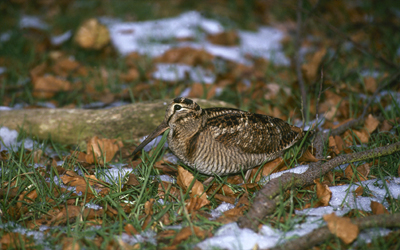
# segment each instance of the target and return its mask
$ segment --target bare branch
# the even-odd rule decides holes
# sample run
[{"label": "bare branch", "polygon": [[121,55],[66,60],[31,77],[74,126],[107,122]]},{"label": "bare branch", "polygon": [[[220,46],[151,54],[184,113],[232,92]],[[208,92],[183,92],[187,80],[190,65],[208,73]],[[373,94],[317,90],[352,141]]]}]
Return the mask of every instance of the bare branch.
[{"label": "bare branch", "polygon": [[365,151],[351,154],[340,155],[322,164],[319,168],[317,165],[311,166],[309,168],[305,173],[301,174],[286,173],[279,178],[273,179],[264,186],[257,195],[252,206],[247,214],[239,218],[238,222],[240,227],[250,228],[257,231],[258,222],[266,216],[274,211],[277,203],[274,200],[282,191],[290,188],[306,186],[312,184],[314,179],[318,178],[334,168],[342,164],[358,161],[361,161],[375,157],[388,155],[398,151],[400,151],[400,142],[399,142],[386,146],[380,147]]},{"label": "bare branch", "polygon": [[[289,249],[296,250],[309,249],[316,245],[325,241],[334,236],[329,230],[327,226],[325,226],[315,230],[308,234],[296,239],[270,249],[272,250]],[[391,228],[400,227],[400,212],[395,214],[388,214],[374,215],[366,217],[354,219],[351,221],[358,226],[360,230],[375,227]]]}]

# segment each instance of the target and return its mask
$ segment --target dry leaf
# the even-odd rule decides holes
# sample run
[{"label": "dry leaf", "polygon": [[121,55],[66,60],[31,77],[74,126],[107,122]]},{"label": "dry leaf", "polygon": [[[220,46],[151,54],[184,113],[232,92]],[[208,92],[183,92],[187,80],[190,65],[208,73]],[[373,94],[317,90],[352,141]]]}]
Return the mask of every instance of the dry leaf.
[{"label": "dry leaf", "polygon": [[155,62],[172,63],[179,63],[188,65],[193,66],[202,65],[210,63],[212,66],[212,60],[214,59],[214,55],[213,55],[209,53],[204,50],[200,50],[188,47],[178,47],[176,48],[170,49],[166,51],[163,55],[155,59]]},{"label": "dry leaf", "polygon": [[39,149],[37,151],[36,149],[33,153],[33,159],[34,163],[38,163],[40,160],[43,154],[43,151]]},{"label": "dry leaf", "polygon": [[358,186],[354,192],[357,197],[362,195],[364,191],[364,188],[362,186]]},{"label": "dry leaf", "polygon": [[120,77],[121,81],[128,82],[130,82],[138,80],[140,76],[140,72],[135,68],[130,68],[126,74],[121,74]]},{"label": "dry leaf", "polygon": [[352,180],[354,175],[353,169],[352,168],[352,164],[350,164],[346,167],[345,172],[345,177],[350,180]]},{"label": "dry leaf", "polygon": [[311,60],[307,63],[302,65],[302,70],[305,71],[305,76],[309,81],[313,81],[315,80],[318,73],[318,69],[321,62],[326,53],[326,49],[324,46],[323,48],[316,52],[313,56]]},{"label": "dry leaf", "polygon": [[60,79],[54,76],[48,75],[41,77],[37,77],[33,79],[32,78],[33,84],[33,93],[32,95],[37,98],[50,98],[54,96],[57,92],[64,91],[68,91],[71,89],[71,85],[68,81]]},{"label": "dry leaf", "polygon": [[181,229],[176,236],[172,243],[172,245],[177,245],[183,241],[187,239],[192,235],[196,235],[198,237],[202,239],[206,236],[206,231],[205,231],[198,227],[194,226],[192,227],[186,227]]},{"label": "dry leaf", "polygon": [[230,30],[232,31],[223,32],[215,34],[210,34],[207,36],[207,40],[214,44],[226,46],[234,46],[238,44],[240,39],[236,31]]},{"label": "dry leaf", "polygon": [[167,212],[162,216],[161,221],[164,225],[169,225],[171,224],[170,217],[168,212]]},{"label": "dry leaf", "polygon": [[[324,116],[329,120],[333,120],[334,117],[338,117],[338,116],[342,111],[346,109],[346,103],[342,100],[343,98],[337,94],[329,90],[328,90],[324,92],[325,96],[325,100],[320,106],[320,112],[325,113]],[[343,116],[348,117],[344,115],[343,113]]]},{"label": "dry leaf", "polygon": [[235,207],[235,208],[228,210],[223,213],[224,216],[227,217],[236,218],[243,215],[243,214],[246,209],[246,207]]},{"label": "dry leaf", "polygon": [[371,133],[377,128],[379,124],[379,120],[374,117],[370,114],[369,114],[365,121],[365,125],[364,125],[368,132]]},{"label": "dry leaf", "polygon": [[197,180],[194,180],[194,179],[193,175],[182,167],[178,165],[178,172],[177,183],[183,190],[187,191],[193,180],[195,182],[190,191],[190,196],[193,197],[198,196],[203,199],[207,200],[206,193],[204,192],[204,188],[201,182]]},{"label": "dry leaf", "polygon": [[328,186],[328,185],[319,183],[319,180],[314,180],[314,183],[316,183],[317,191],[318,202],[314,205],[314,208],[324,206],[328,206],[329,204],[329,202],[332,196],[332,193]]},{"label": "dry leaf", "polygon": [[339,136],[335,136],[334,139],[335,137],[335,142],[336,146],[339,151],[343,151],[344,149],[344,143],[343,139]]},{"label": "dry leaf", "polygon": [[62,250],[79,250],[80,248],[79,244],[74,238],[70,237],[64,237],[66,238],[62,238],[62,246],[63,246]]},{"label": "dry leaf", "polygon": [[89,208],[80,207],[80,206],[69,205],[69,206],[62,207],[60,210],[56,210],[56,212],[51,220],[49,221],[51,225],[58,226],[65,223],[70,220],[84,220],[88,221],[97,219],[98,218],[102,217],[104,212],[103,209],[98,210],[94,210]]},{"label": "dry leaf", "polygon": [[361,178],[360,178],[363,182],[363,180],[367,180],[368,174],[369,176],[370,169],[370,165],[369,163],[365,163],[361,165],[360,164],[357,168],[357,171],[360,175]]},{"label": "dry leaf", "polygon": [[355,138],[361,143],[368,143],[370,135],[366,130],[359,131],[357,130],[353,130],[353,132],[356,136]]},{"label": "dry leaf", "polygon": [[372,93],[374,93],[375,92],[377,88],[377,84],[376,79],[371,76],[369,76],[364,78],[365,87],[367,91],[367,92]]},{"label": "dry leaf", "polygon": [[108,44],[110,40],[110,36],[107,27],[103,25],[95,18],[90,19],[85,21],[78,29],[75,35],[75,42],[81,47],[87,49],[93,49],[97,50],[101,49]]},{"label": "dry leaf", "polygon": [[389,121],[385,120],[382,122],[381,128],[380,126],[380,131],[386,132],[391,130],[393,127],[391,123]]},{"label": "dry leaf", "polygon": [[86,179],[81,176],[80,176],[73,171],[69,170],[64,174],[64,175],[60,177],[63,182],[65,185],[74,186],[76,187],[76,191],[77,193],[82,192],[82,196],[86,193],[90,194],[94,194],[92,190],[93,189],[97,191],[100,195],[104,195],[108,194],[109,190],[109,188],[105,187],[106,183],[97,179],[94,175],[87,175],[85,174]]},{"label": "dry leaf", "polygon": [[194,211],[196,211],[203,207],[204,206],[209,204],[210,202],[206,199],[202,199],[196,196],[197,197],[191,197],[187,203],[186,206],[186,208],[189,214],[190,214]]},{"label": "dry leaf", "polygon": [[224,184],[221,188],[222,189],[219,189],[218,193],[220,193],[226,196],[231,197],[235,197],[237,196],[232,190],[229,186]]},{"label": "dry leaf", "polygon": [[310,149],[307,149],[298,160],[298,162],[316,162],[319,160],[317,159],[316,159],[314,155],[308,150]]},{"label": "dry leaf", "polygon": [[358,236],[359,232],[359,230],[358,226],[352,223],[351,222],[350,218],[336,216],[335,213],[331,213],[333,214],[327,214],[323,216],[323,218],[327,223],[329,229],[332,234],[334,234],[341,239],[344,243],[349,244],[353,242]]},{"label": "dry leaf", "polygon": [[152,198],[147,201],[146,202],[144,206],[144,211],[146,215],[145,221],[144,222],[142,226],[142,230],[145,230],[150,222],[152,218],[153,212],[153,206],[155,201],[156,200]]},{"label": "dry leaf", "polygon": [[[273,173],[284,170],[283,168],[286,167],[282,158],[283,157],[279,157],[275,159],[266,163],[262,166],[262,170],[259,172],[262,173],[256,176],[255,182],[258,182],[261,178],[261,176],[267,176]],[[251,175],[249,180],[253,180],[255,175],[257,172],[259,168],[256,168],[252,169]],[[239,184],[237,183],[231,183],[234,184]]]},{"label": "dry leaf", "polygon": [[137,179],[135,174],[129,174],[128,181],[127,180],[126,185],[136,186],[140,185],[139,181]]},{"label": "dry leaf", "polygon": [[29,249],[35,245],[35,243],[32,238],[33,237],[27,237],[26,235],[16,232],[6,232],[2,231],[4,232],[0,240],[0,246],[4,249],[24,249],[29,248]]},{"label": "dry leaf", "polygon": [[190,98],[202,98],[206,92],[206,99],[210,99],[214,97],[216,93],[217,86],[213,84],[208,84],[194,83],[191,85],[191,89],[190,92],[188,96]]},{"label": "dry leaf", "polygon": [[379,202],[371,201],[371,205],[370,206],[373,214],[377,214],[375,215],[382,214],[390,214],[388,210],[380,203]]},{"label": "dry leaf", "polygon": [[340,152],[336,144],[336,141],[334,137],[333,136],[329,136],[329,147],[336,155],[340,154]]},{"label": "dry leaf", "polygon": [[70,58],[65,58],[58,60],[54,66],[52,68],[54,73],[59,76],[66,77],[73,75],[87,76],[88,72],[86,68],[81,65],[76,61]]},{"label": "dry leaf", "polygon": [[44,75],[46,71],[47,67],[47,63],[42,63],[36,66],[32,69],[30,71],[30,76],[32,81],[38,77],[40,77]]},{"label": "dry leaf", "polygon": [[160,162],[156,162],[154,165],[154,169],[155,168],[161,171],[165,174],[174,176],[177,175],[177,169],[173,167],[168,165],[168,164]]},{"label": "dry leaf", "polygon": [[216,194],[215,193],[214,198],[220,201],[232,204],[235,204],[235,198],[222,195],[223,194]]},{"label": "dry leaf", "polygon": [[172,197],[178,201],[182,200],[181,199],[181,194],[178,188],[174,187],[172,183],[168,182],[161,181],[161,183],[159,183],[158,190],[158,195],[161,199],[165,199],[165,195],[168,190],[169,197]]},{"label": "dry leaf", "polygon": [[87,144],[87,150],[86,161],[89,163],[94,163],[95,161],[94,155],[98,160],[99,158],[99,164],[104,164],[103,160],[105,159],[107,163],[108,162],[111,161],[115,154],[123,145],[121,141],[117,141],[116,139],[100,139],[96,136],[95,136],[91,138]]}]

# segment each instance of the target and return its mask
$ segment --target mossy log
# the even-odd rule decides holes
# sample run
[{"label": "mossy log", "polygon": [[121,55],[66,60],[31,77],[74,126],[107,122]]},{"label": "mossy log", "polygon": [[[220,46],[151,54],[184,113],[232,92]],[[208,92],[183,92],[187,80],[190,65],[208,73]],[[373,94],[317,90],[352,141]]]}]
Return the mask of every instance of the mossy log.
[{"label": "mossy log", "polygon": [[[54,142],[58,142],[64,144],[76,144],[81,145],[86,142],[88,138],[95,136],[106,138],[117,138],[126,141],[131,140],[133,142],[153,131],[163,120],[166,108],[168,104],[171,100],[156,100],[158,101],[145,102],[121,106],[109,109],[99,109],[95,110],[81,109],[26,109],[18,110],[0,111],[0,126],[4,126],[16,130],[22,129],[36,138],[41,139],[47,139],[51,138]],[[221,101],[197,99],[192,99],[204,108],[213,107],[234,107],[234,105]]]}]

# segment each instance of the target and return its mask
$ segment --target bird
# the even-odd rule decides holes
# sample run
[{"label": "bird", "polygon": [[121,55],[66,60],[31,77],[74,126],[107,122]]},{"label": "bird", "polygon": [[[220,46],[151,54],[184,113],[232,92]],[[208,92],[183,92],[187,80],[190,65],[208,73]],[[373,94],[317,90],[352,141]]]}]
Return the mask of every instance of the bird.
[{"label": "bird", "polygon": [[217,107],[203,109],[197,103],[190,99],[182,97],[177,97],[171,101],[167,107],[163,122],[134,150],[131,156],[135,155],[154,139],[169,129],[167,137],[168,145],[173,154],[177,156],[181,162],[203,174],[223,176],[247,171],[246,175],[247,179],[252,168],[260,165],[265,162],[274,160],[283,154],[286,150],[305,137],[306,133],[303,129],[289,124],[281,119],[266,115],[248,112],[237,109]]}]

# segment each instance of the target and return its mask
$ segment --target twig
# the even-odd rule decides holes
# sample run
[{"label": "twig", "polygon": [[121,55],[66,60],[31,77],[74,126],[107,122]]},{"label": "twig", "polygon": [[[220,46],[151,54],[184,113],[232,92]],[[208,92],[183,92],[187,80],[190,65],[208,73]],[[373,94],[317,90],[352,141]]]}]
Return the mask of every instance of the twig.
[{"label": "twig", "polygon": [[324,80],[324,75],[323,68],[321,68],[320,86],[316,103],[316,122],[320,121],[319,120],[319,104],[322,91],[322,88]]},{"label": "twig", "polygon": [[267,215],[273,213],[277,204],[274,200],[282,191],[294,187],[300,187],[309,185],[313,183],[313,180],[327,173],[327,172],[340,165],[357,161],[361,161],[375,157],[385,156],[391,154],[400,150],[400,142],[399,142],[386,146],[380,147],[365,151],[351,154],[340,155],[323,164],[319,167],[310,167],[304,174],[297,174],[289,173],[283,174],[280,178],[274,179],[267,183],[260,191],[256,197],[252,206],[247,214],[238,219],[239,226],[249,228],[256,230],[258,225],[258,221],[262,219]]},{"label": "twig", "polygon": [[301,44],[302,22],[302,15],[301,11],[302,7],[302,0],[298,0],[297,3],[298,3],[297,10],[297,28],[295,44],[296,52],[296,71],[301,93],[301,108],[302,112],[303,124],[302,128],[303,130],[306,123],[306,115],[307,99],[305,85],[302,72],[301,65],[301,58],[300,54]]},{"label": "twig", "polygon": [[[316,245],[325,241],[334,236],[329,230],[327,226],[325,226],[315,230],[308,234],[296,239],[270,249],[270,250],[274,250],[287,249],[296,250],[309,249]],[[378,227],[389,228],[400,227],[400,212],[395,214],[390,214],[374,215],[362,218],[353,219],[352,223],[357,225],[359,228],[361,230],[374,227]]]}]

